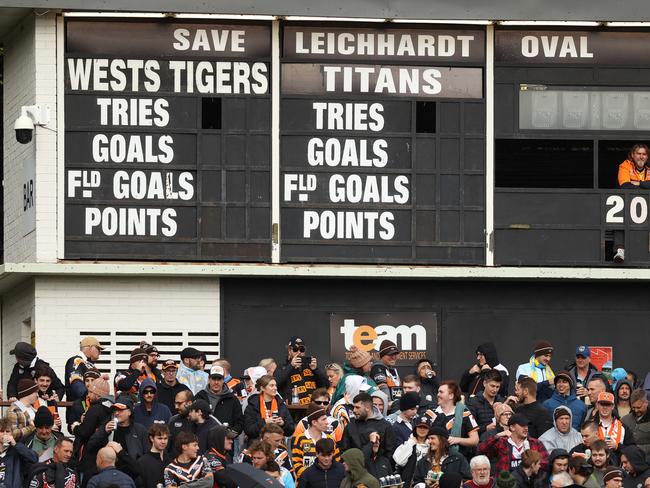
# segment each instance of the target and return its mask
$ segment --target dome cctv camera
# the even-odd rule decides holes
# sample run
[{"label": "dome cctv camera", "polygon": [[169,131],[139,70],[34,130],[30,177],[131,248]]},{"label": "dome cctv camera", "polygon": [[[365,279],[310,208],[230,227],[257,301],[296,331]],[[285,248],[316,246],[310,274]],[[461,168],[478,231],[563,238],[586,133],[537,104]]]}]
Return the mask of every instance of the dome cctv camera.
[{"label": "dome cctv camera", "polygon": [[16,134],[16,139],[18,143],[25,144],[29,143],[32,139],[34,128],[34,123],[32,119],[27,115],[23,113],[18,118],[15,122],[14,127]]}]

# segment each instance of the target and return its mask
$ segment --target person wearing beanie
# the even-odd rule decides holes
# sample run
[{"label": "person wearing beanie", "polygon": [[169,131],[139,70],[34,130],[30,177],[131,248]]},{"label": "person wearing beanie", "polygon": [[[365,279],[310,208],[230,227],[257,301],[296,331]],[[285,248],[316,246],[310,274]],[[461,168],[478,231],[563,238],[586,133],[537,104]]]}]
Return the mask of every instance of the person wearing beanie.
[{"label": "person wearing beanie", "polygon": [[[314,403],[310,403],[307,410],[307,419],[309,426],[301,435],[293,438],[291,450],[292,456],[292,462],[296,478],[299,480],[305,470],[317,460],[316,447],[316,442],[321,439],[331,439],[334,443],[334,438],[329,434],[327,434],[328,426],[328,418],[326,409],[322,406]],[[339,461],[339,453],[336,446],[333,453],[334,460]]]},{"label": "person wearing beanie", "polygon": [[306,347],[303,339],[297,336],[293,336],[289,340],[286,347],[286,358],[284,364],[276,368],[273,374],[277,382],[278,392],[282,397],[293,402],[293,392],[297,393],[299,405],[308,405],[310,401],[310,395],[314,390],[328,386],[328,381],[324,369],[319,366],[317,358],[306,355]]},{"label": "person wearing beanie", "polygon": [[501,471],[495,480],[495,486],[498,488],[514,488],[517,486],[517,482],[509,471]]},{"label": "person wearing beanie", "polygon": [[[489,459],[483,455],[478,455],[473,457],[472,457],[469,464],[472,478],[463,484],[463,488],[493,488],[495,484],[495,478],[490,476],[491,465]],[[510,488],[514,488],[515,484],[513,479],[513,484]]]},{"label": "person wearing beanie", "polygon": [[484,442],[489,438],[503,431],[509,431],[508,423],[510,418],[514,413],[512,408],[509,404],[500,402],[494,402],[493,407],[496,427],[493,429],[486,430],[480,437],[480,442]]},{"label": "person wearing beanie", "polygon": [[570,409],[572,413],[572,428],[578,430],[582,424],[586,416],[587,411],[587,407],[584,402],[577,398],[575,391],[574,379],[568,371],[561,371],[555,376],[554,380],[555,390],[550,398],[543,402],[543,406],[552,413],[560,406],[564,406]]},{"label": "person wearing beanie", "polygon": [[528,362],[520,365],[517,369],[515,377],[517,381],[520,377],[526,376],[531,378],[538,383],[537,392],[537,399],[540,403],[550,398],[553,392],[551,385],[554,379],[555,375],[550,365],[553,352],[553,347],[551,343],[547,341],[540,341],[535,346],[533,353]]},{"label": "person wearing beanie", "polygon": [[[343,375],[339,381],[332,397],[332,404],[335,404],[341,400],[346,393],[346,381],[349,376],[355,376],[363,377],[369,388],[377,388],[375,381],[370,377],[370,373],[372,366],[372,356],[367,352],[359,349],[356,345],[352,345],[346,354],[348,358],[343,365]],[[347,398],[348,403],[352,400],[353,396]]]},{"label": "person wearing beanie", "polygon": [[459,475],[457,486],[460,488],[461,477],[465,479],[471,478],[469,464],[464,456],[456,452],[450,451],[449,436],[446,428],[434,424],[429,430],[428,437],[429,449],[427,455],[417,462],[413,478],[414,488],[425,488],[425,486],[431,486],[431,478],[429,473],[435,473],[438,477],[442,475],[441,481],[445,476],[452,475]]},{"label": "person wearing beanie", "polygon": [[498,371],[501,376],[499,395],[505,397],[508,395],[509,373],[508,369],[500,363],[495,345],[491,342],[487,342],[479,345],[476,349],[476,362],[464,372],[459,383],[462,391],[467,397],[471,397],[483,390],[485,380],[484,375],[487,371],[494,370]]},{"label": "person wearing beanie", "polygon": [[34,405],[38,398],[38,387],[33,379],[22,378],[18,381],[17,388],[17,393],[18,399],[14,401],[7,411],[6,417],[11,423],[13,431],[13,437],[17,440],[22,440],[34,432],[35,428],[33,423],[35,416],[35,412]]},{"label": "person wearing beanie", "polygon": [[399,406],[399,412],[392,426],[396,439],[398,445],[400,445],[412,436],[413,430],[413,426],[412,422],[418,412],[419,405],[421,400],[419,395],[414,392],[407,392],[398,400]]},{"label": "person wearing beanie", "polygon": [[136,348],[131,353],[129,367],[127,370],[122,370],[117,372],[114,379],[114,385],[116,396],[123,395],[129,395],[132,401],[137,401],[138,392],[141,384],[147,376],[146,371],[147,360],[148,356],[144,349],[140,348]]},{"label": "person wearing beanie", "polygon": [[[325,388],[320,388],[311,393],[310,401],[311,400],[310,404],[318,405],[327,410],[328,428],[326,433],[331,435],[337,444],[342,438],[344,427],[343,423],[331,414],[331,408],[330,396]],[[309,422],[307,416],[305,416],[297,422],[292,437],[296,438],[298,436],[303,434],[309,427]],[[349,420],[349,416],[346,421]]]},{"label": "person wearing beanie", "polygon": [[[32,345],[24,342],[18,342],[10,351],[10,355],[14,355],[16,359],[16,364],[14,365],[7,384],[6,395],[10,402],[18,398],[18,384],[21,379],[33,379],[35,370],[38,368],[42,369],[47,368],[51,368],[49,364],[37,356],[37,351]],[[59,399],[63,399],[65,392],[65,387],[58,377],[53,373],[52,382],[50,386],[51,391],[55,392]]]},{"label": "person wearing beanie", "polygon": [[556,408],[553,413],[553,419],[554,426],[539,437],[539,439],[550,453],[553,449],[563,449],[569,452],[582,442],[582,437],[579,431],[572,427],[572,421],[573,413],[569,407],[561,405]]},{"label": "person wearing beanie", "polygon": [[625,478],[623,470],[617,466],[608,466],[605,470],[604,477],[603,475],[604,488],[621,488],[624,483],[624,478]]},{"label": "person wearing beanie", "polygon": [[54,418],[50,410],[45,406],[40,406],[36,412],[34,420],[35,431],[23,439],[21,442],[38,454],[40,463],[52,458],[54,447],[58,439],[62,435],[58,430],[54,430]]},{"label": "person wearing beanie", "polygon": [[147,358],[146,362],[145,371],[148,377],[152,379],[156,383],[160,383],[162,380],[162,373],[158,366],[158,361],[160,356],[157,347],[142,340],[139,346],[147,354]]},{"label": "person wearing beanie", "polygon": [[479,436],[483,434],[486,430],[493,430],[496,426],[495,415],[493,405],[504,401],[504,398],[500,394],[503,378],[500,371],[494,369],[490,369],[483,372],[482,376],[483,380],[482,388],[474,396],[467,399],[466,404],[469,410],[479,426]]},{"label": "person wearing beanie", "polygon": [[400,377],[396,366],[400,352],[395,343],[389,340],[385,339],[380,344],[378,352],[379,354],[379,361],[374,362],[371,367],[370,376],[376,384],[379,389],[388,397],[390,403],[387,409],[391,409],[391,404],[399,399],[402,393],[402,386]]}]

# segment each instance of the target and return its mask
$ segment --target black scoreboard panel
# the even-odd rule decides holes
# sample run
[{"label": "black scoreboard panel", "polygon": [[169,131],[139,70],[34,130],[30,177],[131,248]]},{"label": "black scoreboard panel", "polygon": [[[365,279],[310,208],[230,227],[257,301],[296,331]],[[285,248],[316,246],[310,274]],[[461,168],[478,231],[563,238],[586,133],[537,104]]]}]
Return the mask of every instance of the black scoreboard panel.
[{"label": "black scoreboard panel", "polygon": [[559,265],[612,266],[614,232],[623,232],[625,245],[625,265],[648,266],[650,237],[647,220],[650,191],[617,190],[617,170],[634,143],[648,143],[650,139],[650,66],[647,55],[650,38],[649,33],[593,30],[538,30],[497,29],[495,37],[495,263],[502,265]]},{"label": "black scoreboard panel", "polygon": [[484,31],[476,29],[436,29],[292,24],[284,27],[281,80],[281,259],[286,262],[363,262],[484,264],[485,258],[485,110],[483,89]]},{"label": "black scoreboard panel", "polygon": [[270,261],[270,107],[271,77],[270,62],[271,24],[158,21],[76,20],[66,21],[65,84],[65,258],[252,261]]}]

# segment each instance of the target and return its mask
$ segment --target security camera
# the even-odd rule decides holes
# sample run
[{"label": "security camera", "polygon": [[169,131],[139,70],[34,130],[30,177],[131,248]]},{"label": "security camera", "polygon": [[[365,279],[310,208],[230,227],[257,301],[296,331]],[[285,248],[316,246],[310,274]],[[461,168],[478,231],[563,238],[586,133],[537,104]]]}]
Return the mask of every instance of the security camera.
[{"label": "security camera", "polygon": [[32,119],[27,115],[23,113],[15,122],[14,127],[16,134],[16,140],[21,144],[26,144],[31,142],[34,129],[34,123]]},{"label": "security camera", "polygon": [[16,140],[21,144],[28,144],[32,139],[35,125],[44,126],[49,125],[50,115],[49,106],[32,105],[30,106],[21,106],[21,114],[16,120],[14,126],[16,134]]}]

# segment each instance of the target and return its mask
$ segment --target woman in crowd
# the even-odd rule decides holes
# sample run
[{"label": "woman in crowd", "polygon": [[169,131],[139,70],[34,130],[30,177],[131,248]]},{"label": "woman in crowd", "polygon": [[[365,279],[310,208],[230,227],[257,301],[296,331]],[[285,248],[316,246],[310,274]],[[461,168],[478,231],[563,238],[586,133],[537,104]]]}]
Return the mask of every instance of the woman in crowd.
[{"label": "woman in crowd", "polygon": [[481,436],[480,441],[482,442],[499,433],[505,431],[509,431],[508,421],[513,414],[513,410],[509,404],[500,402],[493,403],[494,417],[496,424],[496,428],[486,430]]},{"label": "woman in crowd", "polygon": [[402,479],[407,487],[411,485],[417,463],[427,455],[429,451],[428,436],[431,425],[431,419],[427,414],[416,416],[413,422],[415,426],[413,433],[406,441],[396,448],[393,457],[398,471]]},{"label": "woman in crowd", "polygon": [[257,380],[256,388],[259,393],[254,393],[248,397],[248,403],[244,413],[244,431],[250,440],[259,439],[263,425],[274,423],[282,426],[285,436],[292,436],[295,426],[294,422],[286,405],[283,400],[277,393],[277,384],[275,378],[269,375],[265,375]]},{"label": "woman in crowd", "polygon": [[427,441],[429,445],[429,449],[427,455],[417,462],[413,482],[417,488],[423,488],[429,485],[431,480],[438,479],[442,474],[453,473],[459,474],[465,479],[471,478],[468,462],[462,454],[454,453],[450,453],[449,436],[447,430],[442,427],[434,426],[429,429]]},{"label": "woman in crowd", "polygon": [[326,375],[328,380],[329,386],[327,390],[331,398],[334,393],[340,380],[343,376],[343,370],[341,366],[337,363],[333,363],[326,366]]}]

